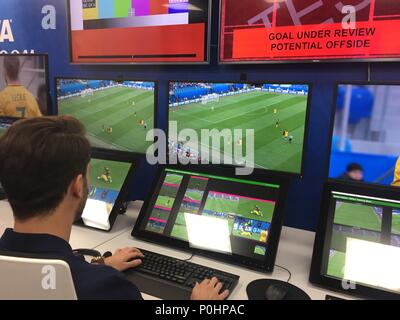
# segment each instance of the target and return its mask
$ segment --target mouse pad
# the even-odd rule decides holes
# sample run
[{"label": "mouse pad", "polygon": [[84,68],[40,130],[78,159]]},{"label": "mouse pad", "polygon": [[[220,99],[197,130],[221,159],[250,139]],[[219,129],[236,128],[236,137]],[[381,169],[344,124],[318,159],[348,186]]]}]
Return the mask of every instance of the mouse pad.
[{"label": "mouse pad", "polygon": [[266,292],[269,286],[273,285],[277,285],[286,289],[287,293],[283,300],[311,300],[311,298],[301,289],[289,283],[283,281],[270,279],[259,279],[261,280],[256,280],[252,282],[248,285],[246,289],[249,300],[267,300],[266,296]]}]

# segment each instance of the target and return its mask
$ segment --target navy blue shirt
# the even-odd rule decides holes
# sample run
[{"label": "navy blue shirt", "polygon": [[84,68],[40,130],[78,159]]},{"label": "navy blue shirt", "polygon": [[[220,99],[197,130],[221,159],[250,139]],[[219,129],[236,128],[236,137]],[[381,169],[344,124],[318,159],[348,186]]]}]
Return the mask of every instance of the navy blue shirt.
[{"label": "navy blue shirt", "polygon": [[7,229],[0,240],[0,250],[7,253],[7,251],[25,253],[40,254],[59,257],[66,261],[70,267],[75,288],[78,299],[95,300],[140,300],[142,297],[137,287],[127,280],[124,275],[111,267],[91,264],[87,262],[83,259],[74,255],[71,246],[64,240],[58,237],[46,234],[32,234],[16,233],[11,229]]}]

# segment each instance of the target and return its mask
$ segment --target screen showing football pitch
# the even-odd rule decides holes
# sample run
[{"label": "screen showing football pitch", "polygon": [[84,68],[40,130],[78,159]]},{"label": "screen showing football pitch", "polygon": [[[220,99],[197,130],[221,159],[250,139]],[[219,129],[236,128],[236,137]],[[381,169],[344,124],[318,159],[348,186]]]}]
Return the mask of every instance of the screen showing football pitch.
[{"label": "screen showing football pitch", "polygon": [[[309,86],[304,84],[232,83],[178,82],[171,82],[169,90],[169,156],[173,157],[216,163],[239,165],[245,164],[260,169],[296,174],[302,174],[309,95]],[[194,129],[199,140],[195,142],[181,135],[187,129]],[[204,138],[204,130],[208,130],[210,134],[208,138]]]},{"label": "screen showing football pitch", "polygon": [[155,82],[124,81],[102,80],[64,79],[58,78],[57,83],[57,102],[59,115],[69,115],[78,119],[85,125],[88,137],[93,147],[104,149],[118,150],[144,154],[153,141],[146,141],[147,132],[154,128],[155,92]]},{"label": "screen showing football pitch", "polygon": [[90,183],[88,199],[82,217],[83,223],[86,225],[106,230],[110,229],[109,217],[115,204],[130,170],[131,164],[127,162],[112,161],[103,159],[97,159],[93,158],[90,162]]},{"label": "screen showing football pitch", "polygon": [[392,291],[400,292],[400,279],[397,271],[400,265],[400,202],[392,199],[384,199],[337,192],[332,192],[330,212],[331,210],[332,227],[328,230],[322,273],[333,278],[351,281],[376,288]]},{"label": "screen showing football pitch", "polygon": [[272,222],[279,196],[280,186],[278,185],[259,182],[172,169],[165,169],[160,178],[157,189],[152,197],[151,204],[141,225],[141,229],[173,239],[184,241],[194,248],[247,257],[259,260],[264,260],[268,250]]}]

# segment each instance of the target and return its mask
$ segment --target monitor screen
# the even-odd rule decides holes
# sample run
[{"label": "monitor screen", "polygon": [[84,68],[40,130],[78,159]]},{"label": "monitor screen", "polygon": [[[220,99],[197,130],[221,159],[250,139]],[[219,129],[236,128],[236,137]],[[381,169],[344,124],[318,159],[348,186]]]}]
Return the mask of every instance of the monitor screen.
[{"label": "monitor screen", "polygon": [[0,134],[5,130],[16,120],[23,118],[28,118],[51,114],[48,80],[48,66],[47,55],[0,55]]},{"label": "monitor screen", "polygon": [[119,150],[141,154],[145,154],[149,146],[152,145],[153,141],[146,141],[146,136],[149,131],[154,128],[154,118],[156,95],[156,86],[155,82],[74,79],[57,78],[57,102],[59,115],[70,115],[80,120],[86,126],[88,139],[94,147],[104,149]]},{"label": "monitor screen", "polygon": [[179,242],[189,248],[219,253],[225,257],[230,256],[233,260],[247,259],[264,269],[267,258],[274,260],[274,254],[281,225],[279,202],[282,196],[284,186],[276,182],[263,182],[236,178],[232,176],[225,176],[215,175],[205,170],[201,172],[195,172],[172,168],[166,168],[161,171],[154,189],[141,212],[137,225],[138,233],[150,234],[162,243],[170,242],[174,244]]},{"label": "monitor screen", "polygon": [[[320,271],[322,276],[341,281],[345,285],[344,289],[355,289],[359,286],[364,286],[393,293],[400,294],[400,277],[398,271],[400,267],[400,202],[397,197],[389,197],[371,196],[372,192],[367,195],[358,192],[352,193],[332,190],[330,194],[327,223],[327,227]],[[353,187],[354,191],[360,187]]]},{"label": "monitor screen", "polygon": [[118,214],[119,210],[115,206],[121,205],[120,201],[126,200],[121,198],[121,192],[132,169],[132,162],[103,159],[96,157],[92,157],[90,164],[90,183],[88,199],[82,215],[82,221],[84,225],[95,228],[105,230],[109,230],[111,226],[110,216],[114,209],[114,214]]},{"label": "monitor screen", "polygon": [[[222,163],[232,165],[247,165],[255,168],[300,175],[302,171],[309,100],[309,85],[305,84],[240,83],[176,82],[171,82],[169,98],[169,149],[170,159],[174,158],[196,160],[203,163],[209,162],[215,164]],[[184,135],[186,129],[193,129],[199,141],[193,141]],[[208,130],[211,137],[207,137],[204,130]]]},{"label": "monitor screen", "polygon": [[204,63],[208,61],[210,5],[208,0],[68,0],[70,28],[71,62],[76,63],[143,63],[147,64],[174,63]]},{"label": "monitor screen", "polygon": [[336,110],[333,129],[329,177],[336,179],[363,181],[369,183],[400,186],[400,162],[396,165],[400,155],[400,130],[398,125],[400,121],[400,108],[397,102],[398,95],[400,95],[400,84],[342,84],[338,86],[336,100]]},{"label": "monitor screen", "polygon": [[243,63],[297,61],[358,60],[395,60],[400,58],[400,43],[391,40],[399,37],[400,24],[400,4],[396,1],[389,0],[369,1],[349,0],[345,1],[327,0],[221,0],[220,55],[220,61],[224,63]]}]

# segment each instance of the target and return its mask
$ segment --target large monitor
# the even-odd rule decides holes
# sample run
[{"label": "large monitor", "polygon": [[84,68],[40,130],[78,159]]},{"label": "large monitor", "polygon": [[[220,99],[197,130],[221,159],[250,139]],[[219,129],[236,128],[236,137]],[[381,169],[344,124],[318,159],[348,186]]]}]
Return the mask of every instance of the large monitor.
[{"label": "large monitor", "polygon": [[[172,157],[189,158],[204,163],[208,161],[215,164],[220,163],[239,166],[245,163],[255,168],[292,174],[301,175],[303,171],[303,162],[307,131],[308,111],[310,96],[310,85],[306,84],[261,83],[183,82],[169,82],[169,148],[170,160]],[[184,129],[195,129],[199,142],[184,139],[181,134],[185,133]],[[208,139],[204,130],[209,130],[210,136]]]},{"label": "large monitor", "polygon": [[47,55],[37,54],[32,54],[22,55],[16,54],[14,55],[0,55],[0,134],[10,126],[15,121],[22,118],[28,118],[52,114],[49,91],[48,78],[48,59]]},{"label": "large monitor", "polygon": [[103,149],[118,150],[141,154],[145,154],[152,141],[146,141],[146,135],[155,125],[155,115],[157,88],[156,82],[140,81],[126,81],[98,79],[82,79],[56,78],[57,106],[58,114],[73,116],[81,121],[86,127],[88,137],[93,147]]},{"label": "large monitor", "polygon": [[211,9],[209,0],[68,0],[68,4],[71,53],[71,62],[76,63],[128,64],[133,63],[149,64],[184,63],[208,63],[209,55],[210,13]]},{"label": "large monitor", "polygon": [[306,61],[311,62],[340,60],[341,61],[368,60],[388,61],[400,59],[400,44],[392,39],[398,38],[400,27],[400,4],[396,1],[389,0],[369,1],[349,0],[351,1],[323,0],[318,1],[310,0],[221,0],[220,33],[220,62],[227,63],[297,62]]},{"label": "large monitor", "polygon": [[348,293],[373,298],[400,299],[400,208],[399,191],[395,188],[379,187],[339,181],[331,181],[325,184],[321,212],[315,243],[310,278],[311,282]]},{"label": "large monitor", "polygon": [[283,218],[283,211],[287,190],[287,181],[283,178],[264,176],[257,179],[240,179],[236,177],[232,168],[209,166],[200,166],[194,167],[188,166],[174,167],[168,166],[160,169],[154,184],[143,206],[134,229],[132,235],[148,241],[213,256],[223,260],[266,272],[273,270]]},{"label": "large monitor", "polygon": [[90,182],[88,198],[81,218],[77,223],[93,228],[107,231],[111,230],[118,214],[122,213],[131,182],[137,165],[137,159],[133,157],[130,153],[118,152],[109,153],[105,152],[95,151],[92,155],[89,168],[90,174],[89,178]]},{"label": "large monitor", "polygon": [[400,161],[397,169],[399,176],[395,179],[396,163],[400,156],[400,108],[397,102],[400,95],[400,83],[367,83],[358,83],[338,84],[334,104],[335,112],[332,139],[329,176],[335,179],[356,180],[371,183],[387,185],[396,184],[400,187]]}]

